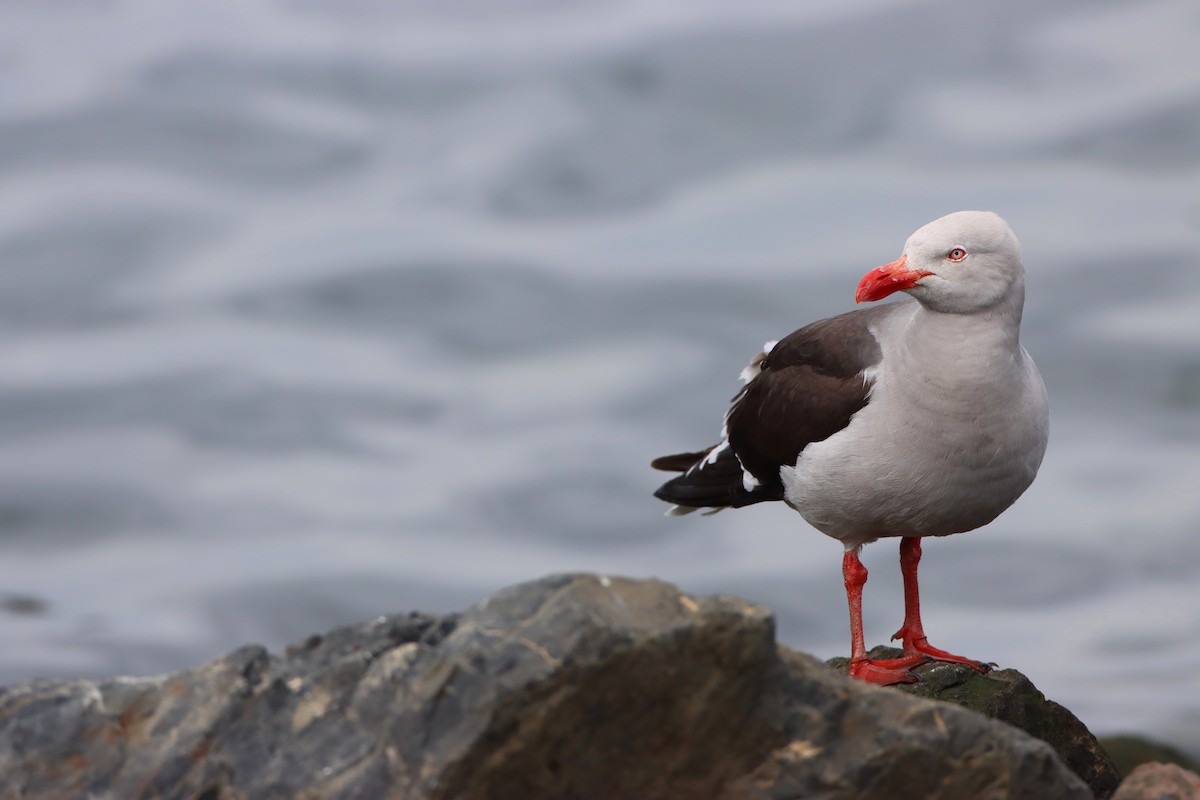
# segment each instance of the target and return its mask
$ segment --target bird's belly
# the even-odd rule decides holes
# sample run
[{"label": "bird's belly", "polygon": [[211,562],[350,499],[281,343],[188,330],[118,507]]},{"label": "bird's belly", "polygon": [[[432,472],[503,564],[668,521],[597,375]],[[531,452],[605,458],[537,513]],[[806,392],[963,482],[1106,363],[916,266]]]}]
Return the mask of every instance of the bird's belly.
[{"label": "bird's belly", "polygon": [[885,536],[926,535],[940,536],[972,530],[990,522],[1016,500],[1033,481],[1045,446],[1038,444],[1035,428],[1020,420],[994,422],[966,431],[925,430],[864,424],[856,419],[844,430],[805,449],[794,468],[781,469],[787,502],[815,527],[853,547]]}]

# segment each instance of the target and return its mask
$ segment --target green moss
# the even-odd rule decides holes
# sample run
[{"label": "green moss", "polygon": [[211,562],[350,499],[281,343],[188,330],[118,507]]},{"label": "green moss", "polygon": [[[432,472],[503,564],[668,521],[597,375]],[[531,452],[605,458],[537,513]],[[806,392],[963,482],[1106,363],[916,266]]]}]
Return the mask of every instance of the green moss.
[{"label": "green moss", "polygon": [[1161,762],[1172,763],[1193,771],[1200,772],[1200,763],[1173,747],[1144,737],[1132,735],[1114,735],[1100,739],[1100,744],[1110,756],[1122,776],[1126,776],[1138,765],[1149,762]]},{"label": "green moss", "polygon": [[[927,699],[954,704],[1010,725],[1046,742],[1055,749],[1062,761],[1090,786],[1097,796],[1106,797],[1116,790],[1120,777],[1108,755],[1080,720],[1060,705],[1047,699],[1026,677],[1016,670],[993,670],[985,674],[958,664],[930,662],[912,669],[919,682],[894,686],[897,690]],[[898,649],[879,646],[867,654],[874,659],[896,658],[903,653]],[[833,659],[827,664],[846,669],[847,659]]]}]

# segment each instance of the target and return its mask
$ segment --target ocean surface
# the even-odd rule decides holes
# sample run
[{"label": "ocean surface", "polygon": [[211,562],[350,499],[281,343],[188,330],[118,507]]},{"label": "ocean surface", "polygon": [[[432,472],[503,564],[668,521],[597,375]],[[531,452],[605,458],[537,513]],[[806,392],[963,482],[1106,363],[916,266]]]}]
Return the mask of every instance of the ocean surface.
[{"label": "ocean surface", "polygon": [[[41,676],[148,674],[194,666],[251,641],[276,648],[334,625],[399,610],[457,610],[504,586],[562,570],[662,577],[694,593],[736,593],[775,608],[781,641],[826,658],[849,650],[839,547],[778,503],[708,517],[663,518],[650,458],[714,443],[740,368],[764,341],[850,308],[859,276],[896,256],[911,230],[961,207],[998,210],[1024,243],[1029,288],[1023,342],[1039,362],[1053,402],[1052,441],[1038,481],[1017,505],[982,531],[927,543],[923,572],[925,623],[935,645],[1018,668],[1098,732],[1140,731],[1200,749],[1200,7],[1192,0],[979,4],[885,0],[818,2],[459,0],[82,2],[16,0],[0,7],[0,684]],[[882,643],[902,619],[894,541],[867,547],[866,638]]]}]

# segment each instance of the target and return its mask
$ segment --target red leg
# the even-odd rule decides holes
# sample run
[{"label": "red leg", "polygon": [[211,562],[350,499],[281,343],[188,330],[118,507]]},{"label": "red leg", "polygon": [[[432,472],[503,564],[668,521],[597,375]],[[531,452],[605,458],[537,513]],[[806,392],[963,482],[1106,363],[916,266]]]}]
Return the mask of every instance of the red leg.
[{"label": "red leg", "polygon": [[905,612],[904,624],[891,639],[902,639],[903,649],[906,655],[921,654],[933,660],[961,664],[965,665],[981,672],[986,672],[990,669],[989,665],[944,651],[930,645],[924,632],[920,612],[918,577],[918,567],[922,553],[920,537],[903,537],[900,546],[900,559],[904,590]]},{"label": "red leg", "polygon": [[862,589],[868,577],[868,572],[859,559],[856,550],[846,550],[843,561],[843,573],[849,606],[852,647],[849,669],[850,676],[878,684],[911,683],[918,679],[908,670],[927,659],[922,654],[907,654],[900,659],[872,660],[866,656],[862,623]]}]

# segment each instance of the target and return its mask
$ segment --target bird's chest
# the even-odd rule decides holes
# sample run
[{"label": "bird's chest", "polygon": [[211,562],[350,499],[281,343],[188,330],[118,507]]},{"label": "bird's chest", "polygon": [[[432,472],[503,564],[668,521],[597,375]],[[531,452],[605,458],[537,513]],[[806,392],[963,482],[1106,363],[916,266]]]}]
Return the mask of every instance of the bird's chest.
[{"label": "bird's chest", "polygon": [[943,362],[940,369],[924,369],[897,361],[898,370],[878,376],[870,401],[843,430],[804,449],[794,469],[783,471],[786,498],[817,528],[841,539],[865,541],[887,535],[936,535],[969,530],[989,522],[1015,500],[1032,481],[1041,453],[1032,453],[1038,438],[1038,422],[1029,418],[1020,374],[998,377],[976,369],[972,363]]}]

